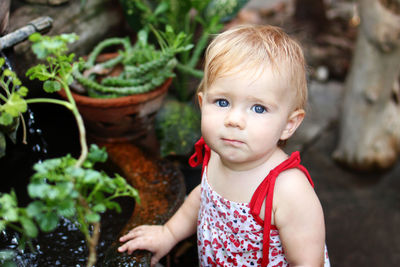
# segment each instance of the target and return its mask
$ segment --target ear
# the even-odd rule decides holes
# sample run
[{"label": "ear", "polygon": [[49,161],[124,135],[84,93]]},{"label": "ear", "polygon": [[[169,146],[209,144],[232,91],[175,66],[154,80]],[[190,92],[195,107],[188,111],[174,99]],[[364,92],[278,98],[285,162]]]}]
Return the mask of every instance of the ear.
[{"label": "ear", "polygon": [[200,109],[202,108],[203,96],[204,96],[203,92],[199,92],[197,95],[198,99],[198,101]]},{"label": "ear", "polygon": [[303,121],[305,115],[305,111],[303,109],[299,109],[294,111],[289,115],[289,116],[285,127],[281,135],[280,141],[281,140],[286,140],[291,137]]}]

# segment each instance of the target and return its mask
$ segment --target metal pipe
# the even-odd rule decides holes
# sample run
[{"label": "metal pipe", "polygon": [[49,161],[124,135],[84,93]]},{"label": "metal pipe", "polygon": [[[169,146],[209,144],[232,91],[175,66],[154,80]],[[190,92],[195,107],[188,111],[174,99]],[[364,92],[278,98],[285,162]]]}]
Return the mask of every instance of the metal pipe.
[{"label": "metal pipe", "polygon": [[52,27],[53,19],[47,16],[43,16],[45,17],[40,17],[30,22],[25,26],[19,29],[0,38],[0,51],[13,46],[19,43],[24,41],[32,34],[36,32],[44,32],[48,30]]}]

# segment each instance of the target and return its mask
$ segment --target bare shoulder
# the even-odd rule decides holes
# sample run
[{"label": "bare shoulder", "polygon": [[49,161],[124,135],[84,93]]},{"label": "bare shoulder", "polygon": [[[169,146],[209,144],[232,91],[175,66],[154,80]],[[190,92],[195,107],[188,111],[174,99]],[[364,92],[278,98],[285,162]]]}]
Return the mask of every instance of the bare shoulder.
[{"label": "bare shoulder", "polygon": [[319,199],[305,174],[301,170],[294,168],[282,172],[277,178],[274,191],[274,201],[273,205],[276,213],[276,220],[282,219],[285,221],[290,218],[291,221],[294,216],[301,218],[305,214],[313,214],[318,217],[322,215],[322,208]]},{"label": "bare shoulder", "polygon": [[314,193],[314,190],[312,186],[304,173],[300,169],[296,168],[293,168],[280,173],[276,180],[275,187],[275,193],[279,194],[279,195],[283,194],[287,197],[293,196],[297,197],[305,193]]}]

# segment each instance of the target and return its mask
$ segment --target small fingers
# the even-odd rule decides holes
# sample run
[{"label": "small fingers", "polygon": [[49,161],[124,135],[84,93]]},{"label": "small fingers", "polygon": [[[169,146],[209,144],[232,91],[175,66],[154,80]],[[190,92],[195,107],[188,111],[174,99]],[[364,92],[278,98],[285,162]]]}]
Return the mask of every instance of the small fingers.
[{"label": "small fingers", "polygon": [[119,253],[120,252],[125,252],[126,250],[128,254],[130,254],[136,250],[140,249],[144,249],[143,248],[140,244],[141,244],[140,239],[134,239],[127,242],[118,248]]},{"label": "small fingers", "polygon": [[124,242],[128,240],[133,239],[139,236],[143,233],[144,233],[143,226],[139,226],[131,230],[126,234],[119,239],[120,242]]}]

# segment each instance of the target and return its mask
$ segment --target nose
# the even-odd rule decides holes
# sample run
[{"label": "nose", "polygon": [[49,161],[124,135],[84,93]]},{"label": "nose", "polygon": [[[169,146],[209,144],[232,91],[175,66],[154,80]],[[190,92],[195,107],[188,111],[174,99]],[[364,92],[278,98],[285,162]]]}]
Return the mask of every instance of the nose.
[{"label": "nose", "polygon": [[225,117],[224,124],[227,127],[235,127],[241,129],[241,130],[245,128],[246,124],[246,120],[244,115],[240,110],[236,109],[230,109],[227,113]]}]

